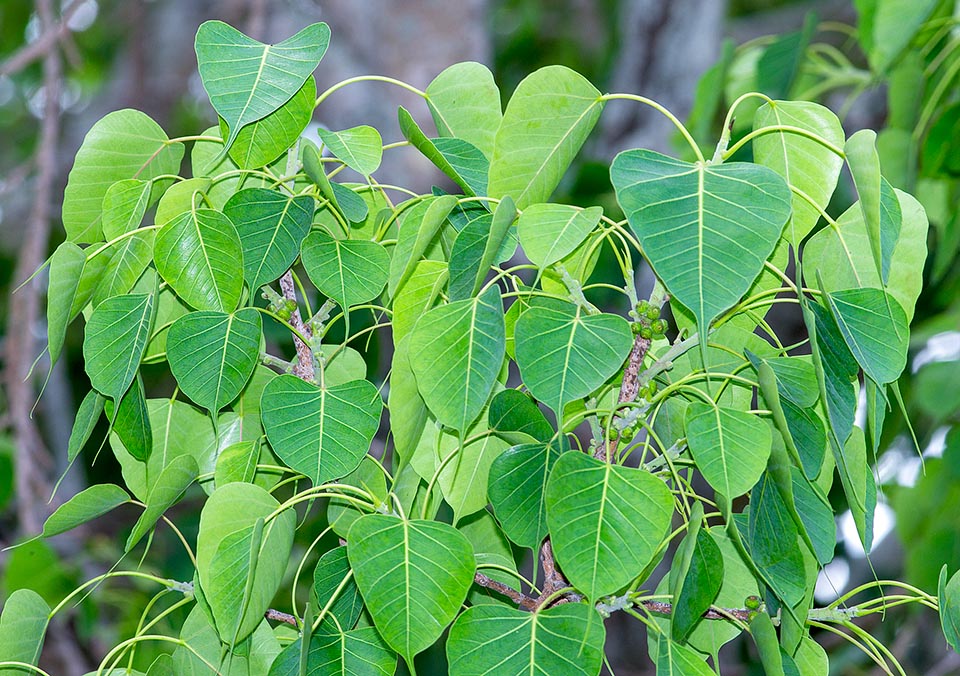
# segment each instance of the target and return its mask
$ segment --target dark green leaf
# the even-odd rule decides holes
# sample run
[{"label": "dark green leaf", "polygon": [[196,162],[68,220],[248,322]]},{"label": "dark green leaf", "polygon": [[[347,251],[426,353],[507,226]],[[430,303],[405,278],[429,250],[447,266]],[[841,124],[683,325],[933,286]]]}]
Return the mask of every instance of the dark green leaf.
[{"label": "dark green leaf", "polygon": [[833,316],[850,352],[869,377],[876,383],[883,384],[895,381],[901,374],[906,364],[909,341],[909,324],[903,309],[891,295],[881,289],[863,288],[845,290],[826,294]]},{"label": "dark green leaf", "polygon": [[685,416],[685,426],[689,446],[698,468],[710,485],[725,496],[731,499],[749,491],[757,481],[766,466],[771,446],[771,432],[769,426],[756,416],[742,411],[705,404],[699,401],[689,404]]},{"label": "dark green leaf", "polygon": [[99,393],[91,389],[85,396],[78,409],[68,442],[68,462],[72,462],[87,443],[103,411],[106,399]]},{"label": "dark green leaf", "polygon": [[268,676],[390,676],[396,672],[397,655],[384,642],[374,627],[363,627],[342,634],[319,631],[310,637],[309,649],[306,654],[306,670],[301,672],[302,638],[298,639],[288,646],[272,665]]},{"label": "dark green leaf", "polygon": [[516,544],[530,548],[537,548],[548,532],[545,496],[547,482],[551,471],[560,454],[552,444],[542,443],[513,446],[498,457],[491,466],[487,491],[495,513],[506,535]]},{"label": "dark green leaf", "polygon": [[520,444],[532,441],[550,442],[554,435],[554,430],[540,409],[529,395],[518,390],[507,389],[497,393],[491,401],[488,416],[490,428],[510,443]]},{"label": "dark green leaf", "polygon": [[301,259],[308,276],[320,292],[337,301],[343,309],[372,300],[380,294],[387,282],[390,260],[386,249],[378,242],[362,240],[347,240],[335,239],[325,231],[316,230],[309,234],[303,244]]},{"label": "dark green leaf", "polygon": [[149,418],[142,378],[138,375],[135,382],[126,392],[114,410],[113,402],[107,402],[108,418],[112,418],[112,430],[119,438],[129,453],[135,458],[141,461],[146,461],[152,448],[152,430]]},{"label": "dark green leaf", "polygon": [[83,348],[85,368],[93,387],[102,394],[116,401],[121,399],[136,376],[149,335],[153,296],[145,294],[114,296],[100,304],[87,323]]},{"label": "dark green leaf", "polygon": [[[316,566],[313,579],[313,587],[318,603],[317,614],[329,607],[318,628],[318,633],[333,632],[346,632],[353,628],[360,616],[363,606],[363,601],[356,583],[351,577],[347,580],[350,570],[346,547],[341,546],[328,551],[321,557]],[[338,595],[331,604],[334,594]]]}]

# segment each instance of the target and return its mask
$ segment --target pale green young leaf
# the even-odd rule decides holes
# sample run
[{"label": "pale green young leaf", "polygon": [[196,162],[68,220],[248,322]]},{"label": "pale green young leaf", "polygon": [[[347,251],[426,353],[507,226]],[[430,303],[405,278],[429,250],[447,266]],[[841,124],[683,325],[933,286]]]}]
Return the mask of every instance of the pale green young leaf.
[{"label": "pale green young leaf", "polygon": [[657,639],[656,668],[657,676],[714,676],[715,672],[706,663],[703,657],[694,650],[666,635],[659,635]]},{"label": "pale green young leaf", "polygon": [[886,0],[876,3],[876,9],[872,16],[872,40],[868,53],[870,64],[876,73],[884,73],[896,60],[913,39],[939,3],[935,0]]},{"label": "pale green young leaf", "polygon": [[409,521],[374,513],[358,519],[349,531],[347,550],[350,563],[367,609],[385,642],[411,664],[415,655],[434,643],[458,613],[473,580],[476,567],[470,542],[452,526],[440,522],[417,520]]},{"label": "pale green young leaf", "polygon": [[252,308],[245,308],[233,314],[214,312],[193,312],[178,319],[170,328],[168,336],[167,358],[172,372],[182,390],[192,401],[215,415],[238,396],[250,378],[259,360],[262,335],[260,313]]},{"label": "pale green young leaf", "polygon": [[377,242],[366,240],[348,240],[336,239],[323,230],[315,230],[309,234],[303,242],[301,254],[301,261],[310,279],[320,292],[336,301],[345,310],[352,306],[372,300],[380,294],[388,280],[390,257],[385,248]]},{"label": "pale green young leaf", "polygon": [[253,483],[256,475],[256,466],[261,454],[261,445],[258,440],[244,440],[229,445],[220,452],[217,458],[214,479],[214,484],[218,487],[235,481],[249,483]]},{"label": "pale green young leaf", "polygon": [[561,455],[552,468],[546,487],[547,522],[556,559],[570,582],[592,602],[607,594],[614,593],[640,574],[652,562],[669,530],[674,507],[672,495],[664,482],[645,470],[602,462],[584,453],[570,451]]},{"label": "pale green young leaf", "polygon": [[581,603],[567,603],[533,613],[505,607],[489,605],[475,606],[462,613],[451,629],[446,649],[451,676],[522,676],[532,674],[563,674],[573,676],[592,676],[598,673],[603,663],[605,633],[602,620],[589,605]]},{"label": "pale green young leaf", "polygon": [[130,497],[124,489],[114,484],[105,483],[92,485],[72,497],[66,502],[58,507],[46,520],[43,527],[42,536],[49,537],[68,531],[111,511],[117,507],[130,501]]},{"label": "pale green young leaf", "polygon": [[[374,509],[378,509],[389,502],[389,493],[383,469],[371,456],[367,455],[351,473],[338,480],[338,483],[354,486],[362,489],[373,497]],[[335,533],[344,538],[355,520],[370,510],[362,510],[355,502],[337,498],[331,498],[327,506],[327,519]]]},{"label": "pale green young leaf", "polygon": [[367,380],[358,380],[331,387],[320,388],[291,375],[281,375],[271,380],[264,389],[261,399],[261,416],[267,438],[275,452],[289,467],[306,475],[316,485],[347,475],[357,467],[365,454],[378,427],[382,408],[382,400],[376,387]]},{"label": "pale green young leaf", "polygon": [[224,146],[230,149],[243,126],[261,119],[277,110],[296,94],[317,67],[327,48],[330,38],[330,28],[324,23],[312,24],[291,37],[275,45],[266,45],[250,38],[229,25],[219,21],[206,21],[198,27],[195,43],[200,78],[214,108],[227,123],[231,131]]},{"label": "pale green young leaf", "polygon": [[419,392],[416,379],[410,364],[409,353],[410,338],[406,336],[394,344],[395,350],[391,363],[391,375],[388,402],[390,429],[400,465],[405,464],[409,460],[421,437],[428,417],[428,409]]},{"label": "pale green young leaf", "polygon": [[164,192],[157,204],[154,220],[155,225],[163,225],[177,216],[192,209],[196,205],[201,204],[199,195],[205,193],[210,188],[212,183],[210,179],[205,177],[196,177],[176,182]]},{"label": "pale green young leaf", "polygon": [[406,283],[396,294],[393,300],[393,333],[395,346],[399,344],[412,330],[417,322],[434,303],[445,286],[448,275],[448,265],[442,261],[422,260],[416,264]]},{"label": "pale green young leaf", "polygon": [[107,189],[103,199],[102,228],[105,239],[109,240],[122,235],[138,228],[149,204],[151,188],[151,182],[139,179],[125,179],[115,183]]},{"label": "pale green young leaf", "polygon": [[502,119],[500,92],[489,69],[482,64],[474,62],[462,62],[450,66],[440,73],[426,88],[426,100],[438,132],[441,137],[455,137],[465,140],[477,148],[489,159],[493,155],[495,136]]},{"label": "pale green young leaf", "polygon": [[791,193],[783,178],[767,167],[744,163],[727,163],[716,165],[687,163],[647,150],[631,150],[620,153],[613,162],[610,172],[618,200],[650,263],[673,297],[693,313],[700,331],[704,331],[713,319],[736,303],[751,286],[780,238],[781,233],[791,214]]},{"label": "pale green young leaf", "polygon": [[236,228],[230,219],[220,212],[204,208],[184,213],[165,224],[157,234],[154,251],[155,264],[159,273],[181,299],[196,309],[230,313],[235,310],[239,304],[243,283],[243,251]]},{"label": "pale green young leaf", "polygon": [[[58,246],[51,258],[46,305],[48,348],[51,364],[55,364],[61,353],[68,325],[76,315],[72,310],[79,290],[79,285],[86,261],[86,253],[78,245],[68,241]],[[82,301],[84,306],[90,297]],[[90,288],[90,294],[95,289]]]},{"label": "pale green young leaf", "polygon": [[249,188],[236,193],[224,204],[223,213],[235,226],[241,244],[243,260],[243,278],[252,294],[263,285],[275,281],[293,264],[296,259],[303,241],[309,231],[314,212],[314,202],[310,196],[292,197],[277,191],[260,188]]},{"label": "pale green young leaf", "polygon": [[[15,661],[38,666],[50,615],[51,609],[39,594],[31,589],[21,588],[12,592],[5,600],[0,619],[0,661]],[[18,669],[3,669],[4,673],[25,674],[30,671]]]},{"label": "pale green young leaf", "polygon": [[[90,129],[77,153],[64,194],[62,216],[68,240],[79,243],[103,241],[102,216],[104,198],[109,188],[119,181],[127,179],[150,181],[158,176],[178,173],[184,150],[182,143],[171,143],[166,134],[149,116],[137,110],[125,109],[106,114]],[[151,197],[155,198],[164,186],[155,182]]]},{"label": "pale green young leaf", "polygon": [[[457,523],[464,517],[482,510],[489,502],[487,491],[491,465],[508,448],[508,444],[495,435],[489,434],[458,449],[451,450],[456,456],[445,465],[438,478],[438,482],[445,500],[454,512],[454,523]],[[438,460],[443,460],[449,455],[445,454]],[[444,454],[444,448],[439,450]]]},{"label": "pale green young leaf", "polygon": [[133,294],[113,297],[104,301],[94,311],[86,325],[83,349],[85,370],[94,388],[102,394],[116,401],[120,400],[132,382],[138,370],[150,331],[153,296],[148,294]]},{"label": "pale green young leaf", "polygon": [[601,207],[594,207],[583,209],[568,205],[543,203],[529,206],[522,212],[517,225],[519,238],[524,252],[530,260],[540,268],[544,268],[562,259],[575,250],[586,238],[599,222],[603,211]]},{"label": "pale green young leaf", "polygon": [[415,268],[443,227],[448,217],[458,202],[457,197],[450,195],[435,197],[427,197],[404,212],[396,246],[392,253],[388,288],[389,296],[394,297],[407,281]]},{"label": "pale green young leaf", "polygon": [[333,156],[361,175],[368,176],[379,168],[382,158],[382,139],[379,132],[372,126],[362,125],[353,128],[337,131],[319,129],[318,133],[323,143]]},{"label": "pale green young leaf", "polygon": [[685,416],[685,426],[689,448],[699,470],[713,488],[730,499],[740,496],[750,490],[760,477],[766,466],[772,444],[770,428],[757,416],[741,411],[707,404],[697,401],[688,405]]},{"label": "pale green young leaf", "polygon": [[547,201],[595,125],[603,108],[600,92],[581,75],[563,66],[547,66],[536,71],[521,81],[508,103],[495,137],[490,167],[488,192],[491,197],[500,198],[509,194],[521,210],[530,205]]}]

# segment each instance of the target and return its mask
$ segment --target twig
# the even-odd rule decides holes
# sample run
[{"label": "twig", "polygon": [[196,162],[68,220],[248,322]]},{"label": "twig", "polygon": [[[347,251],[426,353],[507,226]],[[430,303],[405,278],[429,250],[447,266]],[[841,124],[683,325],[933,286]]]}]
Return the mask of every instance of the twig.
[{"label": "twig", "polygon": [[[296,349],[298,361],[293,370],[293,374],[302,379],[311,382],[315,380],[314,357],[310,347],[294,335],[293,339]],[[297,302],[296,293],[291,271],[288,270],[279,280],[282,293],[284,298]],[[312,334],[311,328],[303,323],[298,305],[291,314],[290,324],[305,337],[310,338]]]},{"label": "twig", "polygon": [[[652,341],[638,334],[628,357],[617,401],[621,404],[635,401],[639,393],[640,373],[645,356],[651,345]],[[605,461],[612,460],[616,453],[619,440],[619,436],[611,441],[606,445],[598,445],[594,452],[594,457]]]},{"label": "twig", "polygon": [[54,26],[45,30],[35,41],[23,47],[0,65],[0,76],[9,76],[15,74],[35,61],[46,56],[53,50],[54,46],[65,38],[69,36],[70,30],[68,26],[69,20],[79,7],[83,4],[82,0],[75,0],[68,7],[64,9],[59,22]]},{"label": "twig", "polygon": [[272,609],[268,609],[264,615],[266,619],[286,623],[295,627],[299,628],[299,624],[297,618],[293,615]]},{"label": "twig", "polygon": [[483,587],[493,590],[506,596],[518,604],[519,607],[525,610],[535,610],[537,606],[537,599],[522,593],[503,583],[496,581],[482,573],[476,572],[474,578],[474,582]]}]

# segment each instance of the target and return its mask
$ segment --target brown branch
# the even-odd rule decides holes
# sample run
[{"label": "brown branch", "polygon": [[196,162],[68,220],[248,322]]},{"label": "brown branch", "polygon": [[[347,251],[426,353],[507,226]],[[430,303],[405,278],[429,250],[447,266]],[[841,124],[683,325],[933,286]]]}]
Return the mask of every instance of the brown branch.
[{"label": "brown branch", "polygon": [[[638,334],[628,357],[618,397],[618,403],[622,404],[635,401],[639,393],[640,375],[644,359],[652,341]],[[594,457],[603,461],[610,461],[615,456],[619,442],[619,436],[606,444],[598,444],[594,452]]]},{"label": "brown branch", "polygon": [[59,22],[46,30],[33,42],[25,46],[11,56],[0,65],[0,76],[10,76],[25,68],[35,61],[48,55],[58,43],[69,37],[70,31],[68,24],[71,17],[82,4],[82,0],[74,0],[63,12]]},{"label": "brown branch", "polygon": [[536,609],[537,605],[537,599],[518,591],[507,585],[497,581],[480,572],[476,572],[474,578],[474,582],[479,585],[497,592],[506,596],[515,602],[522,609],[531,611]]},{"label": "brown branch", "polygon": [[299,628],[299,624],[297,618],[293,615],[272,609],[268,609],[263,616],[267,619],[286,623],[295,627]]},{"label": "brown branch", "polygon": [[[295,334],[293,338],[296,349],[298,361],[293,370],[293,374],[304,380],[313,382],[315,378],[314,359],[311,347],[298,338]],[[292,272],[288,270],[279,280],[281,290],[284,298],[297,302],[296,293]],[[310,338],[312,334],[311,328],[304,324],[298,306],[291,312],[290,324],[305,337]]]}]

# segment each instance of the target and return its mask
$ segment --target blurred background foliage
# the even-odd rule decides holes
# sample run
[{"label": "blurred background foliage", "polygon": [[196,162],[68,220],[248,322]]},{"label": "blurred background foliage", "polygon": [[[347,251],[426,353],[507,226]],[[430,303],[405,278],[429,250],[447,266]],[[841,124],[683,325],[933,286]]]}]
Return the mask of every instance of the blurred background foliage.
[{"label": "blurred background foliage", "polygon": [[[838,556],[823,574],[818,604],[877,576],[903,580],[934,592],[940,564],[960,568],[960,87],[960,1],[938,0],[898,3],[881,0],[471,0],[461,2],[378,0],[5,0],[0,3],[0,324],[5,388],[0,393],[0,548],[28,539],[59,501],[93,482],[120,480],[113,456],[92,445],[67,472],[66,447],[76,405],[89,388],[81,363],[82,328],[75,324],[36,410],[30,415],[48,366],[42,355],[32,376],[26,379],[30,364],[44,348],[43,275],[11,294],[64,237],[57,215],[72,156],[92,123],[110,110],[131,106],[147,112],[173,136],[196,133],[215,120],[196,77],[192,37],[201,21],[218,17],[267,42],[278,41],[313,21],[328,21],[334,40],[317,76],[321,89],[349,76],[372,73],[395,76],[422,87],[453,61],[479,60],[492,66],[505,98],[525,75],[543,65],[561,63],[581,72],[604,91],[631,91],[651,97],[684,118],[709,157],[728,107],[743,91],[758,90],[775,97],[815,99],[840,112],[847,134],[866,127],[878,130],[883,172],[894,186],[917,194],[931,221],[923,289],[912,324],[911,362],[899,383],[910,425],[893,402],[874,467],[881,490],[875,546],[869,562],[858,549],[852,519],[840,518]],[[0,599],[21,586],[36,589],[53,607],[73,588],[117,563],[135,512],[119,514],[50,541],[35,541],[0,555]],[[46,668],[54,674],[82,674],[135,627],[151,593],[128,583],[99,588],[50,630]],[[602,205],[611,216],[619,217],[606,171],[613,154],[631,146],[682,154],[670,126],[654,114],[611,104],[591,142],[561,186],[557,200]],[[871,626],[908,669],[918,674],[960,673],[960,657],[946,653],[935,615],[896,609],[882,626]],[[379,128],[387,141],[399,139],[395,113],[398,104],[428,116],[398,90],[360,86],[339,93],[315,112],[315,122],[335,129],[366,122]],[[617,674],[648,674],[642,640],[634,625],[610,626],[610,654]],[[437,178],[413,153],[395,153],[380,176],[425,192]],[[190,565],[170,531],[160,528],[151,543],[151,560],[167,561],[166,575],[190,579]],[[825,638],[834,674],[871,674],[873,665],[839,639]],[[741,641],[724,650],[725,673],[752,673],[747,645]],[[169,515],[189,539],[196,534],[198,502],[186,500]],[[773,318],[785,344],[801,336],[796,317],[786,312]],[[731,143],[751,129],[754,103],[738,106]],[[839,216],[855,198],[848,182],[828,211]],[[651,283],[650,271],[638,271],[642,291]],[[151,382],[147,388],[168,393],[169,383]],[[66,475],[54,500],[47,502],[59,477]],[[148,665],[153,656],[145,650],[136,661]],[[595,275],[609,268],[601,256]],[[842,492],[830,497],[842,508]]]}]

